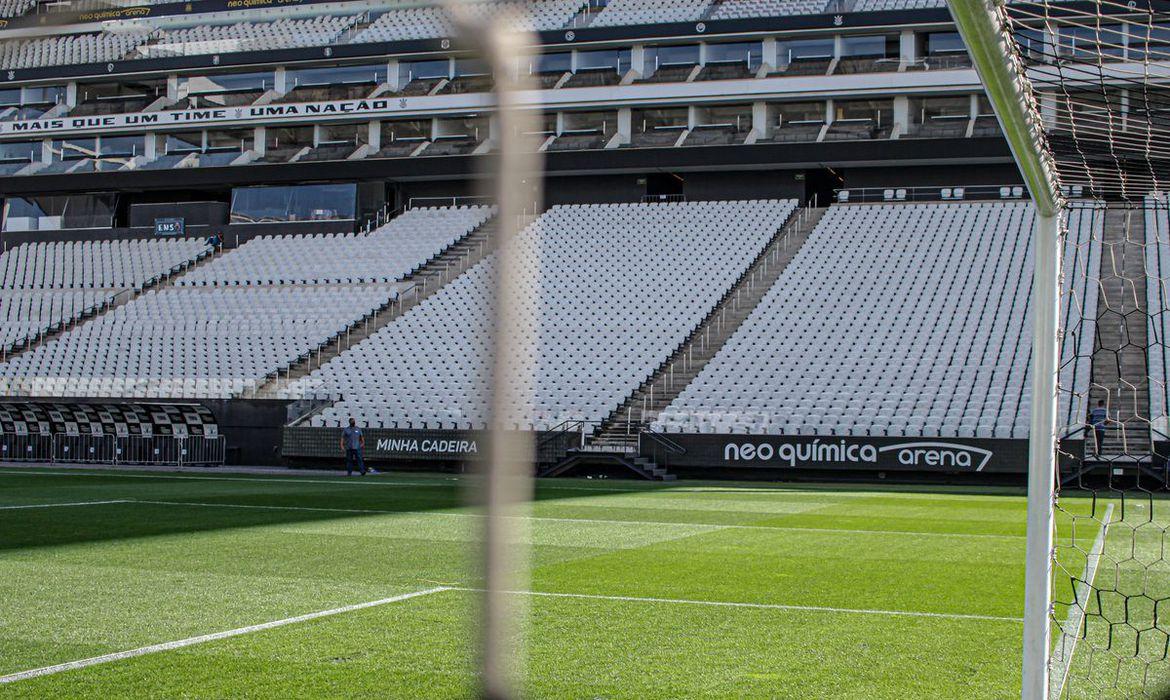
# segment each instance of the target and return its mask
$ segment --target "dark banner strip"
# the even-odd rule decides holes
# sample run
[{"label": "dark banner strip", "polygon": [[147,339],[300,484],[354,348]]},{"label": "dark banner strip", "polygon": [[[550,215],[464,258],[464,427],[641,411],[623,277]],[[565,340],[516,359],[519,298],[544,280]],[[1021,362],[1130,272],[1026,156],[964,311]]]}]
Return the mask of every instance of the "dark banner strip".
[{"label": "dark banner strip", "polygon": [[[485,450],[484,433],[435,430],[407,430],[363,429],[365,444],[365,459],[376,463],[399,460],[459,461],[480,459]],[[282,453],[285,459],[307,458],[338,459],[345,457],[341,445],[342,428],[289,427],[284,430]]]},{"label": "dark banner strip", "polygon": [[[719,469],[817,470],[1011,474],[1026,473],[1028,441],[1020,439],[975,439],[912,437],[846,437],[671,434],[670,439],[682,447],[683,453],[670,455],[669,467]],[[378,462],[401,460],[462,461],[480,459],[485,452],[484,433],[448,431],[366,429],[366,459]],[[310,458],[337,459],[342,456],[340,428],[291,427],[284,430],[283,453],[284,458]]]},{"label": "dark banner strip", "polygon": [[1027,471],[1027,440],[1009,440],[914,437],[847,437],[672,434],[668,436],[685,449],[685,453],[670,457],[672,466],[704,468],[750,468],[787,469],[905,471],[951,473],[1023,473]]}]

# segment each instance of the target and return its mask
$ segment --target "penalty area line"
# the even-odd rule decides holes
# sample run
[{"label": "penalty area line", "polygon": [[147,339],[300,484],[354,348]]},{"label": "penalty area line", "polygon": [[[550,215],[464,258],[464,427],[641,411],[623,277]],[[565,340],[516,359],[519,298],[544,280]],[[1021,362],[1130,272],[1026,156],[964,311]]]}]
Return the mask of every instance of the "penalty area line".
[{"label": "penalty area line", "polygon": [[0,510],[17,510],[68,507],[73,507],[92,506],[114,504],[127,504],[135,502],[127,499],[121,499],[119,500],[107,500],[76,502],[50,503],[33,504],[11,505],[0,506]]},{"label": "penalty area line", "polygon": [[389,604],[451,590],[448,586],[440,586],[372,601],[325,610],[225,631],[157,644],[20,672],[0,677],[1,685],[88,667],[191,646],[234,637]]},{"label": "penalty area line", "polygon": [[[1000,622],[1023,623],[1022,618],[973,614],[873,609],[859,609],[822,606],[720,601],[592,594],[532,591],[507,591],[508,595],[645,603],[739,608],[807,612],[821,612],[845,614],[929,618],[991,622]],[[451,587],[450,590],[467,592],[484,593],[485,588]]]}]

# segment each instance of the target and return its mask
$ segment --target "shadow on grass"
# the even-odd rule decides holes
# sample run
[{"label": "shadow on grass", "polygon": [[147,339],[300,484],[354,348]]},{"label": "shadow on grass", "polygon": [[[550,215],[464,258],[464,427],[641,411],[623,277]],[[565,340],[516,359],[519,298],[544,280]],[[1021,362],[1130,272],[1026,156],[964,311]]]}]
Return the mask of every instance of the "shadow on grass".
[{"label": "shadow on grass", "polygon": [[[0,467],[0,505],[71,503],[117,500],[165,502],[149,509],[139,502],[81,506],[0,510],[0,551],[250,527],[324,521],[343,518],[436,511],[474,512],[478,497],[479,476],[459,477],[396,473],[365,477],[283,474],[273,476],[223,473],[169,473],[111,470],[75,470]],[[886,494],[899,493],[1020,497],[1022,489],[1005,487],[961,487],[937,485],[839,484],[690,481],[659,485],[633,480],[537,480],[536,503],[583,497],[600,498],[641,493],[695,492],[738,495],[794,492]],[[203,504],[185,509],[181,503]]]}]

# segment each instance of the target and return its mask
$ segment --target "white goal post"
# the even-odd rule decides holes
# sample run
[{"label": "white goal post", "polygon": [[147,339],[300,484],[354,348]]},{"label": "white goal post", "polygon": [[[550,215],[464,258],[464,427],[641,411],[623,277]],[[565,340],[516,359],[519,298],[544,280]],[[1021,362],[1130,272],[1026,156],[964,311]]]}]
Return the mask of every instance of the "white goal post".
[{"label": "white goal post", "polygon": [[1027,534],[1022,672],[1022,699],[1048,700],[1050,692],[1049,669],[1051,642],[1052,577],[1055,517],[1056,454],[1062,245],[1060,233],[1063,202],[1054,169],[1046,151],[1032,92],[1013,46],[1004,6],[995,0],[948,0],[948,6],[983,84],[1004,135],[1029,190],[1037,214],[1034,234],[1035,264],[1033,283],[1033,377],[1028,474]]}]

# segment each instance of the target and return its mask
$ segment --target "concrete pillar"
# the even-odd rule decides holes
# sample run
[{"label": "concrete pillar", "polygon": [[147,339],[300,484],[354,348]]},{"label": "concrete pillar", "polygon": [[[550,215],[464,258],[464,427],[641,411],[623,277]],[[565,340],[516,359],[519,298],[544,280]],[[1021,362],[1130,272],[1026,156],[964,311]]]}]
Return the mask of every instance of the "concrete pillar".
[{"label": "concrete pillar", "polygon": [[766,102],[760,101],[752,103],[752,131],[756,134],[758,138],[768,138],[771,136],[772,124],[770,117],[770,111]]},{"label": "concrete pillar", "polygon": [[645,46],[641,44],[635,44],[631,50],[631,67],[640,77],[646,77],[645,62]]},{"label": "concrete pillar", "polygon": [[70,81],[66,86],[65,99],[66,105],[71,109],[77,106],[78,102],[78,85],[76,81]]},{"label": "concrete pillar", "polygon": [[903,134],[907,132],[911,121],[909,98],[904,95],[894,96],[893,105],[893,120],[898,134]]},{"label": "concrete pillar", "polygon": [[166,137],[164,135],[155,133],[147,133],[145,136],[145,142],[143,154],[147,160],[153,160],[159,156],[161,150],[165,149],[165,142],[161,141]]},{"label": "concrete pillar", "polygon": [[621,143],[630,143],[632,136],[632,109],[628,107],[623,107],[618,109],[617,122],[617,132],[620,136]]},{"label": "concrete pillar", "polygon": [[565,128],[565,113],[560,111],[555,114],[556,119],[555,126],[555,132],[558,136],[564,132]]},{"label": "concrete pillar", "polygon": [[282,94],[286,93],[294,86],[290,84],[290,76],[287,75],[286,69],[282,67],[277,67],[274,72],[274,80],[273,89]]},{"label": "concrete pillar", "polygon": [[258,126],[254,128],[253,144],[253,148],[262,158],[266,153],[266,127],[262,126]]},{"label": "concrete pillar", "polygon": [[762,45],[762,63],[770,68],[775,69],[779,64],[778,47],[778,43],[774,37],[768,37],[763,40]]},{"label": "concrete pillar", "polygon": [[387,63],[387,81],[390,91],[397,92],[400,88],[400,65],[398,59],[390,59]]},{"label": "concrete pillar", "polygon": [[1057,108],[1056,95],[1052,93],[1040,93],[1039,97],[1041,118],[1043,123],[1046,128],[1051,128],[1056,124],[1057,116]]},{"label": "concrete pillar", "polygon": [[912,65],[917,59],[917,43],[916,36],[913,30],[906,29],[902,31],[900,35],[900,60],[903,65]]},{"label": "concrete pillar", "polygon": [[368,130],[367,141],[373,151],[381,150],[381,120],[375,120],[368,123]]}]

